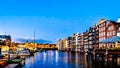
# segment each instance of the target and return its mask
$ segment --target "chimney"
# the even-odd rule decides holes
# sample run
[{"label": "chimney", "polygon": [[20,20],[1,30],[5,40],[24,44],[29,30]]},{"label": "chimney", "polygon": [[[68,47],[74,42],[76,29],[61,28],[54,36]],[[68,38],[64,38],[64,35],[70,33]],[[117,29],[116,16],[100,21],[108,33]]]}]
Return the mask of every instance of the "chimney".
[{"label": "chimney", "polygon": [[120,23],[120,17],[119,17],[117,22]]}]

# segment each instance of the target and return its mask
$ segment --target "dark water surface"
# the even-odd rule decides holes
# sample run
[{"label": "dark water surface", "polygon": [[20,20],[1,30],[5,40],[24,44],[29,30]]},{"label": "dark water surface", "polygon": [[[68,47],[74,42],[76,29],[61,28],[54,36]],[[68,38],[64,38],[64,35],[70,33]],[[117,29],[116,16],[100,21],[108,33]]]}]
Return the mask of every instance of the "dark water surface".
[{"label": "dark water surface", "polygon": [[21,68],[120,68],[120,59],[119,59],[115,62],[110,62],[106,64],[107,63],[100,61],[102,62],[98,61],[94,61],[93,62],[92,57],[91,55],[87,56],[85,54],[75,53],[69,52],[65,52],[54,50],[49,50],[45,52],[39,52],[34,54],[36,55],[26,58],[25,61],[25,65]]}]

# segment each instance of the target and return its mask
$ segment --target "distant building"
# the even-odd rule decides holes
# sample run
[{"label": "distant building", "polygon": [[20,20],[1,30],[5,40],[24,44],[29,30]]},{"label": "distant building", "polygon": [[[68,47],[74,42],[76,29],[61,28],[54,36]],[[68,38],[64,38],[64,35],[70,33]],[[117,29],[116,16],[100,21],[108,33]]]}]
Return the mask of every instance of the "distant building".
[{"label": "distant building", "polygon": [[10,46],[11,44],[11,36],[9,35],[0,35],[0,45],[6,45]]},{"label": "distant building", "polygon": [[[109,48],[116,47],[120,47],[120,46],[117,45],[120,45],[120,42],[110,42],[110,40],[108,44],[106,41],[106,39],[108,39],[112,38],[116,36],[120,36],[120,17],[117,22],[111,20],[101,19],[98,24],[97,26],[95,23],[94,27],[90,27],[89,30],[85,30],[87,31],[80,34],[80,33],[73,34],[70,38],[69,36],[66,40],[67,41],[65,45],[65,41],[64,43],[63,40],[59,40],[59,49],[63,49],[61,50],[65,49],[64,47],[66,46],[66,48],[68,51],[70,50],[73,51],[83,52],[92,53],[95,49],[99,48],[103,48],[105,47]],[[101,42],[103,41],[105,40],[105,42]]]},{"label": "distant building", "polygon": [[58,47],[58,50],[62,50],[63,48],[63,43],[61,39],[59,39],[57,43]]},{"label": "distant building", "polygon": [[80,36],[80,52],[84,52],[84,37],[83,32]]},{"label": "distant building", "polygon": [[76,37],[74,33],[72,36],[72,51],[75,51],[76,47]]},{"label": "distant building", "polygon": [[66,45],[67,51],[71,51],[72,49],[71,50],[72,46],[72,37],[68,37],[67,40],[67,47]]},{"label": "distant building", "polygon": [[[114,22],[116,21],[108,20],[107,23],[106,34],[107,32],[107,38],[111,38],[115,36],[120,36],[119,34],[120,32],[120,23]],[[107,46],[108,48],[115,47],[115,43],[107,43]]]},{"label": "distant building", "polygon": [[28,43],[28,40],[25,45],[25,47],[31,50],[33,50],[37,47],[37,43],[31,42]]},{"label": "distant building", "polygon": [[107,32],[107,38],[110,38],[114,36],[117,36],[117,29],[119,29],[120,25],[120,23],[114,22],[116,21],[109,21],[111,20],[107,21],[108,23],[106,30]]},{"label": "distant building", "polygon": [[[105,40],[106,39],[111,38],[115,36],[120,36],[120,30],[119,32],[120,27],[120,23],[118,23],[119,21],[118,19],[118,22],[117,22],[110,20],[109,20],[104,19],[100,21],[99,24],[99,41]],[[105,47],[110,48],[111,47],[115,47],[115,43],[109,43],[105,44],[103,43],[99,43],[99,48]]]},{"label": "distant building", "polygon": [[46,49],[50,50],[51,48],[51,50],[56,49],[58,49],[58,44],[38,44],[37,43],[36,48],[41,49]]},{"label": "distant building", "polygon": [[75,33],[77,34],[73,34],[72,37],[72,51],[80,51],[80,33]]},{"label": "distant building", "polygon": [[66,50],[68,45],[67,44],[67,39],[65,37],[63,40],[63,50],[65,51]]},{"label": "distant building", "polygon": [[99,29],[98,25],[95,24],[94,27],[94,37],[93,35],[94,40],[93,45],[94,43],[93,49],[95,49],[99,48]]},{"label": "distant building", "polygon": [[88,53],[92,53],[93,51],[94,39],[94,28],[90,27],[89,29],[88,36]]},{"label": "distant building", "polygon": [[88,30],[85,30],[87,31],[83,33],[84,35],[84,52],[88,52],[88,41],[89,43],[88,38]]},{"label": "distant building", "polygon": [[58,42],[58,50],[66,50],[67,46],[67,39],[60,39]]},{"label": "distant building", "polygon": [[[105,39],[106,39],[106,34],[107,36],[106,31],[106,27],[107,23],[106,25],[106,19],[101,19],[99,22],[98,27],[99,25],[99,41],[101,41]],[[102,48],[104,44],[103,43],[99,43],[99,48]]]}]

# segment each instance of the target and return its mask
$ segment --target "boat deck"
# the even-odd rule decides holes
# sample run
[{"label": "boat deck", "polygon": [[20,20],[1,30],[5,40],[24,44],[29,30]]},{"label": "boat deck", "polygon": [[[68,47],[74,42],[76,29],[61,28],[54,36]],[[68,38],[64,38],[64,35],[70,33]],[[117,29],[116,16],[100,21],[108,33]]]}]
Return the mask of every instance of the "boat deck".
[{"label": "boat deck", "polygon": [[20,64],[8,64],[8,65],[3,68],[14,68],[18,66]]}]

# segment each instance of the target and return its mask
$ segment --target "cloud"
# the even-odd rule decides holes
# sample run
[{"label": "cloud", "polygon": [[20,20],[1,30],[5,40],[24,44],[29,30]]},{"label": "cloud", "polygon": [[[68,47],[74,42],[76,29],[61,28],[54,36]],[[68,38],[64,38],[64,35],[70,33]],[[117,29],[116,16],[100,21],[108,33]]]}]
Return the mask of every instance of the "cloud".
[{"label": "cloud", "polygon": [[[21,38],[17,38],[16,40],[17,42],[26,43],[26,41],[30,42],[34,42],[34,40],[32,39],[27,39]],[[42,39],[35,39],[35,43],[36,42],[40,44],[49,43],[53,43],[51,41]]]}]

